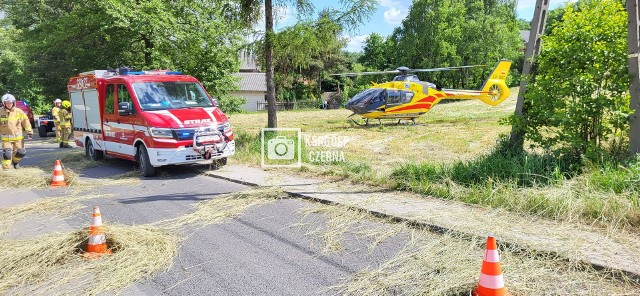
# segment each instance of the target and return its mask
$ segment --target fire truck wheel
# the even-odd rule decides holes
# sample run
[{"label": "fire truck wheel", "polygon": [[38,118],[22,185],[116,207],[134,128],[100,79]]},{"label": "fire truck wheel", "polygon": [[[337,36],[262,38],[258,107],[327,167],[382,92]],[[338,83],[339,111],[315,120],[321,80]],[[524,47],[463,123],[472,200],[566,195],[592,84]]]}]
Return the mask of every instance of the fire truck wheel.
[{"label": "fire truck wheel", "polygon": [[138,148],[138,160],[142,176],[145,177],[150,177],[155,175],[156,171],[155,167],[151,165],[146,147],[144,145],[140,145]]},{"label": "fire truck wheel", "polygon": [[91,139],[87,139],[85,146],[86,151],[86,155],[89,160],[96,161],[101,160],[103,157],[103,152],[98,150],[95,150],[92,142]]},{"label": "fire truck wheel", "polygon": [[39,126],[38,128],[38,132],[39,136],[43,138],[46,137],[47,137],[47,127],[45,126]]}]

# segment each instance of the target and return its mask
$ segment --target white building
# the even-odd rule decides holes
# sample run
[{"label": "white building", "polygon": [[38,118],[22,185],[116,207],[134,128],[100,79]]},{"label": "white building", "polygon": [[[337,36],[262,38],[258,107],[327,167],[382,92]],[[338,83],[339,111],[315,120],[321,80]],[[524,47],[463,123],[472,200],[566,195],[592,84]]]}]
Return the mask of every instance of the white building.
[{"label": "white building", "polygon": [[243,97],[247,100],[244,106],[243,106],[246,111],[257,111],[260,104],[260,110],[264,110],[265,97],[266,91],[266,77],[265,73],[259,72],[259,68],[255,62],[255,56],[252,54],[248,54],[243,51],[240,55],[242,62],[240,69],[240,72],[235,74],[239,79],[239,90],[230,92],[230,95],[239,97]]}]

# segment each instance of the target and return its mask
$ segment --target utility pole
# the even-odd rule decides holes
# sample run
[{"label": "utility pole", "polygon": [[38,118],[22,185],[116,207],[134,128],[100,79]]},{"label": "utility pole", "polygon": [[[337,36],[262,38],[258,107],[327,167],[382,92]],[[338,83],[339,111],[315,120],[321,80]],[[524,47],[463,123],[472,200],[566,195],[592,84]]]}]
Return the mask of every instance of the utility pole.
[{"label": "utility pole", "polygon": [[[531,24],[531,28],[526,50],[522,76],[516,105],[515,114],[518,118],[527,112],[524,106],[524,94],[525,94],[528,82],[532,80],[534,73],[532,69],[534,59],[539,55],[541,46],[541,37],[544,33],[548,12],[549,0],[536,0],[536,5]],[[510,142],[512,146],[522,148],[524,143],[524,139],[525,131],[512,126],[510,138]]]},{"label": "utility pole", "polygon": [[630,153],[634,155],[640,152],[640,68],[639,64],[640,44],[639,14],[638,0],[626,0],[626,7],[628,14],[628,69],[630,77],[630,83],[629,87],[630,95],[630,108],[635,111],[629,117],[630,123],[629,139],[630,145]]}]

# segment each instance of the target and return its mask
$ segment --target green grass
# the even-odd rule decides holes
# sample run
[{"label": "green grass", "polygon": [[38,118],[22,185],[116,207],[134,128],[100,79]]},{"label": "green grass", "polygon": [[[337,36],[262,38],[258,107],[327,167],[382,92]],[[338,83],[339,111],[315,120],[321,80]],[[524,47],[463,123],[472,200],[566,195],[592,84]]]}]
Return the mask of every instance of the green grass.
[{"label": "green grass", "polygon": [[[305,133],[315,135],[335,135],[352,139],[344,148],[345,162],[305,162],[301,168],[291,171],[312,176],[346,179],[356,182],[415,192],[436,197],[545,217],[565,221],[576,221],[608,227],[640,229],[640,160],[612,161],[586,165],[573,159],[562,159],[536,151],[512,151],[506,147],[500,135],[509,132],[510,127],[497,124],[501,119],[513,113],[517,91],[512,90],[511,98],[495,108],[472,101],[454,102],[437,106],[425,116],[418,118],[418,126],[398,125],[393,122],[384,122],[383,126],[354,127],[345,118],[351,114],[349,110],[315,110],[278,112],[278,127],[298,127]],[[253,165],[260,165],[260,130],[266,123],[266,113],[233,115],[232,122],[236,132],[237,155],[230,161]]]}]

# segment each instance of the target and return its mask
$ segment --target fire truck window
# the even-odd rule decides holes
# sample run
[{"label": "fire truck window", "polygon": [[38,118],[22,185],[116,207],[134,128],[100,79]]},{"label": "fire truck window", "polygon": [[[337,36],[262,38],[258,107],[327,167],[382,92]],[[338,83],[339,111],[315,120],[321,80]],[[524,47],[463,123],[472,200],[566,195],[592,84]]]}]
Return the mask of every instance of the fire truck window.
[{"label": "fire truck window", "polygon": [[127,87],[123,84],[118,84],[118,104],[119,104],[123,102],[128,102],[130,107],[131,105],[132,107],[132,99]]},{"label": "fire truck window", "polygon": [[140,106],[142,110],[163,110],[200,107],[209,107],[214,106],[205,91],[198,83],[190,82],[145,82],[141,83],[134,83],[133,86],[136,96],[140,101]]},{"label": "fire truck window", "polygon": [[113,114],[114,112],[114,85],[109,83],[106,87],[106,94],[105,109],[105,113],[108,114]]}]

